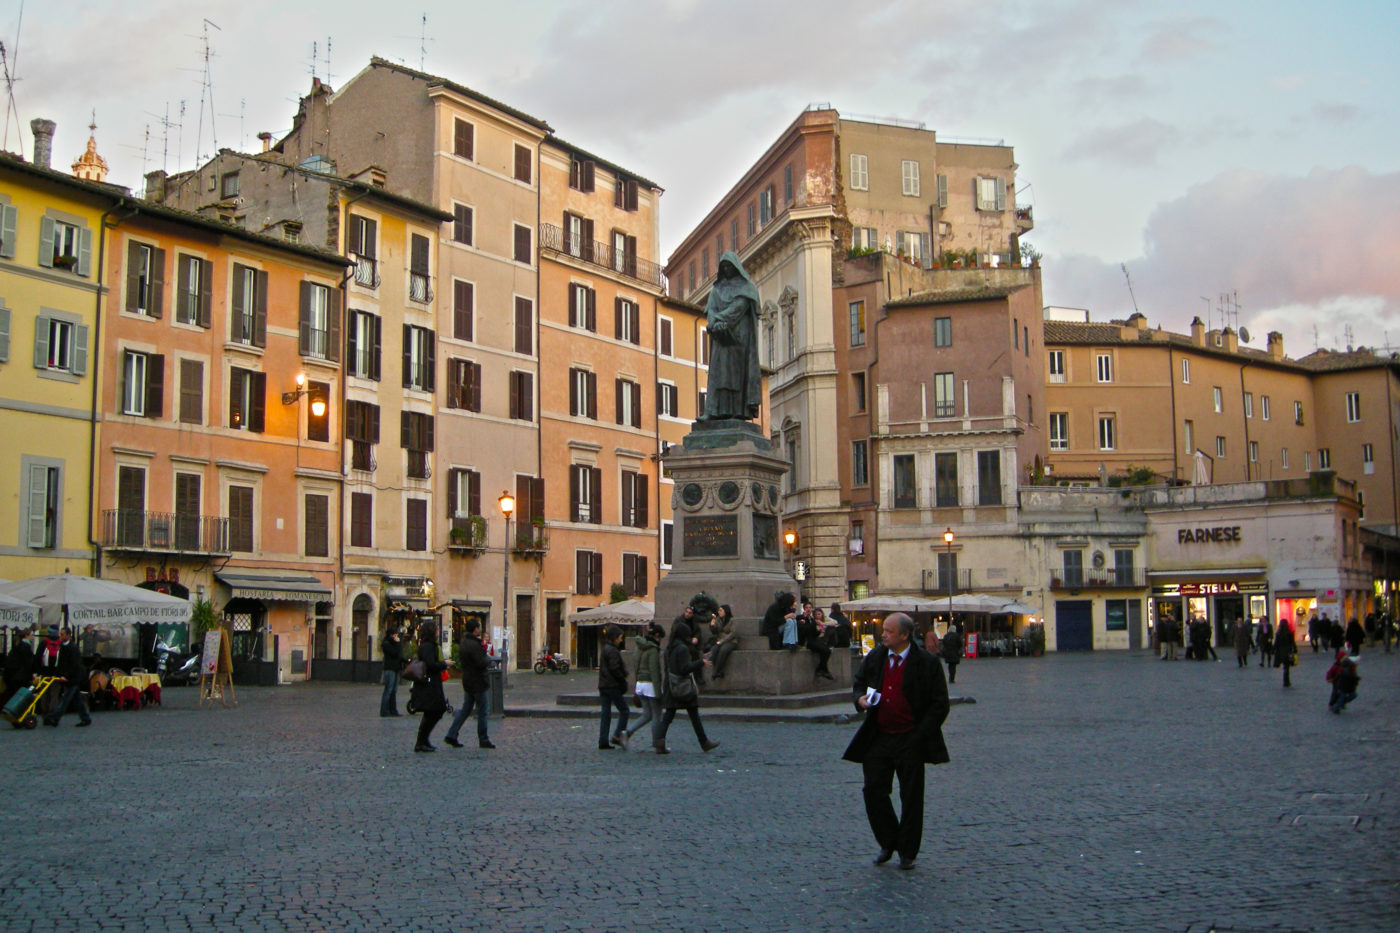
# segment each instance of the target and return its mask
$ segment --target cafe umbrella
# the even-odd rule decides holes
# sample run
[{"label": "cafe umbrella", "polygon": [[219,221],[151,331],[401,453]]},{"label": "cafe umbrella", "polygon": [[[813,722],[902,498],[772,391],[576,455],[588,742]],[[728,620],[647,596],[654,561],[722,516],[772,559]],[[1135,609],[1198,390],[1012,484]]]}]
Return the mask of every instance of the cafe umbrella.
[{"label": "cafe umbrella", "polygon": [[0,594],[0,624],[9,627],[25,627],[36,624],[39,616],[39,608],[32,603],[8,595]]},{"label": "cafe umbrella", "polygon": [[187,600],[113,581],[65,573],[0,584],[0,594],[25,601],[38,607],[40,622],[45,625],[67,625],[74,628],[103,624],[136,623],[188,623],[191,605]]}]

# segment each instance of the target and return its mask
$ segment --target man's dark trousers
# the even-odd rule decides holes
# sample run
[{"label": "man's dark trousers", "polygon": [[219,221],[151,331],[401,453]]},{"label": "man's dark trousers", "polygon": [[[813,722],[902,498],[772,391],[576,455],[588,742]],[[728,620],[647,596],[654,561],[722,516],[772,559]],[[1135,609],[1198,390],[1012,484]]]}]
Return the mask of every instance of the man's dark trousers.
[{"label": "man's dark trousers", "polygon": [[[896,851],[903,860],[912,860],[917,857],[922,839],[925,786],[925,767],[913,738],[914,732],[892,735],[878,732],[862,763],[864,782],[863,794],[868,819],[877,843],[881,848]],[[892,783],[896,776],[899,781],[901,811],[897,818],[891,801]]]}]

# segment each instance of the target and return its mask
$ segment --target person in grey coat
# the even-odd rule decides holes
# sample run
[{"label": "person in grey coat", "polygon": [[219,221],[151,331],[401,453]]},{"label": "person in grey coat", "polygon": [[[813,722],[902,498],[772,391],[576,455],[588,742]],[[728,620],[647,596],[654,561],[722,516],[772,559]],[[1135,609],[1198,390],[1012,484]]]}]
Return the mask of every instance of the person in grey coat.
[{"label": "person in grey coat", "polygon": [[638,657],[634,694],[643,711],[641,716],[625,734],[628,740],[644,726],[650,723],[654,741],[661,719],[660,696],[664,682],[660,657],[660,644],[664,636],[664,629],[654,621],[647,628],[644,634],[636,639]]}]

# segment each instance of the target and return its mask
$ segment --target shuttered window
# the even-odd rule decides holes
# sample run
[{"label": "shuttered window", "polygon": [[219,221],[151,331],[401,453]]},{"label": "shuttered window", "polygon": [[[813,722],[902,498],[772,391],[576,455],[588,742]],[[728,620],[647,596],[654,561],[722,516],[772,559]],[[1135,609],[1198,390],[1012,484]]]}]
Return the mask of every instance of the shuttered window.
[{"label": "shuttered window", "polygon": [[329,534],[328,530],[329,500],[328,496],[308,494],[304,500],[305,527],[304,532],[305,539],[304,546],[305,557],[324,557],[329,555]]},{"label": "shuttered window", "polygon": [[576,568],[575,591],[576,595],[597,595],[602,593],[602,555],[596,552],[584,550],[575,551],[576,559]]},{"label": "shuttered window", "polygon": [[532,355],[534,346],[534,317],[533,304],[530,299],[516,296],[514,304],[514,344],[515,352],[524,355]]},{"label": "shuttered window", "polygon": [[203,424],[203,383],[204,363],[198,360],[180,359],[179,422],[187,424]]},{"label": "shuttered window", "polygon": [[373,495],[369,493],[355,492],[350,495],[350,546],[368,548],[373,546]]},{"label": "shuttered window", "polygon": [[474,339],[474,286],[471,282],[453,281],[453,335],[456,339],[470,341]]},{"label": "shuttered window", "polygon": [[428,503],[426,499],[410,498],[406,502],[406,528],[405,545],[407,550],[414,551],[427,551],[428,527]]},{"label": "shuttered window", "polygon": [[460,119],[454,119],[453,154],[459,157],[470,160],[474,158],[474,125]]},{"label": "shuttered window", "polygon": [[622,558],[623,570],[623,585],[629,596],[646,596],[649,586],[647,560],[646,556],[634,554],[623,554]]},{"label": "shuttered window", "polygon": [[526,264],[530,264],[532,260],[532,238],[531,227],[515,224],[513,237],[514,249],[513,255],[514,261]]},{"label": "shuttered window", "polygon": [[518,371],[512,371],[509,377],[509,417],[518,420],[533,420],[533,378],[531,373]]},{"label": "shuttered window", "polygon": [[601,468],[586,465],[577,464],[570,466],[570,486],[571,520],[575,522],[597,524],[601,524]]},{"label": "shuttered window", "polygon": [[532,153],[528,147],[517,144],[514,147],[514,179],[529,184],[532,179]]},{"label": "shuttered window", "polygon": [[229,550],[237,552],[252,552],[254,548],[254,489],[250,487],[231,485],[228,489]]}]

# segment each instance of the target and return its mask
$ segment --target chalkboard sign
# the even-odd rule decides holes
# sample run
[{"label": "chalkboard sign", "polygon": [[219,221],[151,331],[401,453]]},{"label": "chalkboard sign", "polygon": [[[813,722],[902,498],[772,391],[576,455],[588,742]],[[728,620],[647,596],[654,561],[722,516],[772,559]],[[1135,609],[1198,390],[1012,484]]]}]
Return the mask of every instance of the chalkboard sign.
[{"label": "chalkboard sign", "polygon": [[205,633],[200,664],[200,688],[199,704],[201,708],[207,700],[211,704],[218,699],[224,706],[237,705],[232,682],[232,669],[230,637],[226,630],[215,628]]},{"label": "chalkboard sign", "polygon": [[201,676],[213,676],[217,673],[222,631],[218,629],[212,629],[205,633],[201,658]]},{"label": "chalkboard sign", "polygon": [[709,516],[684,516],[683,553],[685,557],[719,557],[738,556],[737,515],[713,515]]}]

